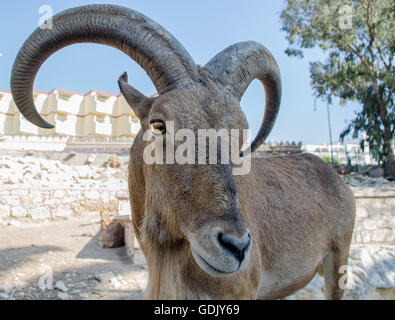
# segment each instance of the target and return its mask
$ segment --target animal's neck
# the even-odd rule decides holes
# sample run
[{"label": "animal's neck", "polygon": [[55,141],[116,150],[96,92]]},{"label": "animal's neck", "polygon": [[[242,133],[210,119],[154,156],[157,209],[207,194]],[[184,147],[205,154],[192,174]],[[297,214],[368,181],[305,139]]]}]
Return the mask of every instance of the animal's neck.
[{"label": "animal's neck", "polygon": [[146,297],[149,299],[184,299],[193,298],[193,294],[188,287],[186,274],[187,270],[188,262],[191,257],[187,244],[183,244],[179,246],[170,248],[157,247],[153,247],[148,254],[147,259],[149,270],[149,278],[146,293]]}]

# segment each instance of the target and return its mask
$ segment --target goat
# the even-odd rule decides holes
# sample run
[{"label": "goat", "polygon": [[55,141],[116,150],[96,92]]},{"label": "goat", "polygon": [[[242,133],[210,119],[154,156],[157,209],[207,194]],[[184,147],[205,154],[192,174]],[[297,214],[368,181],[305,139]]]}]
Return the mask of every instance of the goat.
[{"label": "goat", "polygon": [[14,100],[21,113],[31,122],[43,128],[53,128],[35,109],[32,94],[34,79],[42,63],[54,52],[71,44],[84,42],[105,44],[119,49],[131,57],[145,70],[157,89],[158,96],[149,98],[129,85],[125,73],[119,79],[120,90],[140,121],[141,128],[131,148],[129,167],[129,188],[134,229],[148,263],[149,279],[145,295],[150,299],[276,299],[284,297],[305,286],[317,272],[324,276],[326,298],[340,300],[344,291],[339,282],[345,275],[338,269],[347,263],[355,216],[355,201],[351,192],[334,170],[317,157],[309,154],[303,154],[251,159],[250,173],[243,175],[233,175],[233,163],[195,164],[147,164],[142,155],[149,142],[143,138],[143,133],[151,130],[157,135],[166,135],[167,122],[173,121],[175,130],[189,128],[195,132],[200,128],[211,129],[248,130],[248,124],[240,105],[241,98],[253,79],[259,79],[265,88],[266,98],[264,117],[257,135],[252,142],[250,152],[254,152],[265,140],[273,127],[279,109],[281,96],[281,82],[279,69],[275,60],[267,49],[257,42],[250,41],[234,44],[218,54],[203,67],[198,67],[183,46],[160,25],[136,11],[113,5],[89,5],[66,10],[53,17],[53,27],[49,29],[36,29],[23,45],[15,60],[11,77],[11,88]]}]

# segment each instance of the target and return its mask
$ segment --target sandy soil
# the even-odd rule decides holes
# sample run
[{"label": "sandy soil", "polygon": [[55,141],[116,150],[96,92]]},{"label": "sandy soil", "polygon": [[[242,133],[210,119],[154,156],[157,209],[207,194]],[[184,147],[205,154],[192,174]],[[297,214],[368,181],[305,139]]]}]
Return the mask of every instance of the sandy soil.
[{"label": "sandy soil", "polygon": [[146,271],[142,266],[134,265],[126,254],[125,247],[110,249],[101,248],[98,243],[100,223],[99,218],[93,217],[82,217],[47,223],[0,227],[0,299],[116,299],[140,299],[146,284]]}]

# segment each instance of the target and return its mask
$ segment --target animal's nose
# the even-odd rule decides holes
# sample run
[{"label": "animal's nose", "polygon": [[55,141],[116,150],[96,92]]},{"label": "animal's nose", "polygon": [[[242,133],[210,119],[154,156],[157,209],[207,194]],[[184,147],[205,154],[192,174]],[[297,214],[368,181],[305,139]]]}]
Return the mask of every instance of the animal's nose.
[{"label": "animal's nose", "polygon": [[240,239],[236,239],[232,236],[221,233],[219,233],[218,236],[218,240],[221,246],[230,253],[237,258],[240,263],[244,260],[245,256],[245,253],[250,246],[251,244],[251,237],[250,233],[248,233]]}]

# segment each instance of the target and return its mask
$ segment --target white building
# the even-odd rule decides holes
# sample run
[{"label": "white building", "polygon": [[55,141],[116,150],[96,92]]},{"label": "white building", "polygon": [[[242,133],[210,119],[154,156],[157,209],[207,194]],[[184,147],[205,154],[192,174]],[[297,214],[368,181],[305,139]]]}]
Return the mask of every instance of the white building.
[{"label": "white building", "polygon": [[122,95],[116,95],[93,90],[84,95],[60,89],[55,89],[48,93],[36,91],[33,92],[34,101],[38,111],[45,120],[55,125],[55,129],[41,129],[27,121],[19,112],[15,105],[10,92],[2,90],[0,90],[0,134],[50,135],[69,136],[90,136],[113,137],[135,137],[140,128],[140,125],[138,120]]},{"label": "white building", "polygon": [[356,165],[377,164],[377,163],[370,154],[368,146],[365,146],[365,150],[363,152],[358,144],[348,144],[344,145],[342,144],[338,143],[331,146],[330,144],[317,145],[313,145],[307,144],[302,147],[302,151],[311,153],[316,155],[320,157],[331,157],[331,149],[333,154],[333,158],[343,164],[347,164],[349,157],[352,165]]}]

